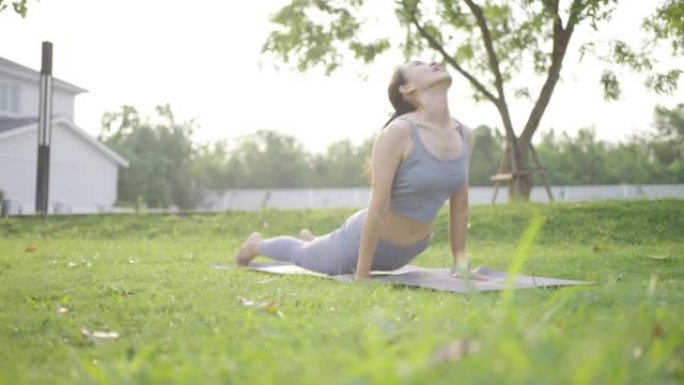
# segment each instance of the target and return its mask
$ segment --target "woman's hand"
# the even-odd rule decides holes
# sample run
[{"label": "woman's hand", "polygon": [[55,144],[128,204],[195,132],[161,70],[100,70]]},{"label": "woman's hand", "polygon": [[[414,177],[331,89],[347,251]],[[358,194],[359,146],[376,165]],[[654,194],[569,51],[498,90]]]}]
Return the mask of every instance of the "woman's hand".
[{"label": "woman's hand", "polygon": [[370,279],[370,273],[366,273],[358,272],[354,274],[354,280],[363,282],[371,280]]},{"label": "woman's hand", "polygon": [[488,280],[488,278],[478,273],[478,269],[471,269],[469,261],[467,258],[459,258],[454,264],[451,268],[451,273],[453,277],[458,277],[466,279],[483,280]]}]

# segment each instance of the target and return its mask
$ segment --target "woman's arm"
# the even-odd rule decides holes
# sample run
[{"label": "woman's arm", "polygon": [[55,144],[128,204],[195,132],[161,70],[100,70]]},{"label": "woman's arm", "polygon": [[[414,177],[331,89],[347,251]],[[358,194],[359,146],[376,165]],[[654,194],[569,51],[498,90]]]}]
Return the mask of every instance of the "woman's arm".
[{"label": "woman's arm", "polygon": [[401,162],[401,157],[410,136],[410,128],[404,120],[394,120],[378,134],[374,143],[371,156],[371,197],[366,220],[362,229],[356,271],[356,278],[365,278],[369,276],[373,258],[379,238],[382,220],[388,213],[392,187],[395,173]]},{"label": "woman's arm", "polygon": [[[463,186],[449,198],[449,207],[450,211],[449,224],[449,235],[453,259],[455,264],[459,265],[467,262],[466,245],[466,238],[468,219],[468,190],[469,184],[467,179]],[[470,162],[470,158],[473,146],[471,133],[469,128],[461,124],[463,136],[466,142],[469,146],[468,151],[468,162]]]},{"label": "woman's arm", "polygon": [[467,261],[466,246],[466,237],[468,217],[468,182],[460,189],[449,198],[449,208],[450,212],[449,221],[449,236],[454,264],[459,265]]}]

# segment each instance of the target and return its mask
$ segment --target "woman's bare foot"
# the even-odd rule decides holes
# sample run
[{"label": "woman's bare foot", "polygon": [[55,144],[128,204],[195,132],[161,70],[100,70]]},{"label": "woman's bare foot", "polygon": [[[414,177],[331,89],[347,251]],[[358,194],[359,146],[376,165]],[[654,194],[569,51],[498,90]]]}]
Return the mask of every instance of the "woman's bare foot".
[{"label": "woman's bare foot", "polygon": [[300,232],[300,236],[298,237],[302,240],[309,242],[315,240],[315,236],[307,229],[302,229]]},{"label": "woman's bare foot", "polygon": [[258,232],[254,232],[250,234],[238,251],[235,257],[235,261],[237,265],[242,266],[247,266],[259,253],[259,244],[263,237]]}]

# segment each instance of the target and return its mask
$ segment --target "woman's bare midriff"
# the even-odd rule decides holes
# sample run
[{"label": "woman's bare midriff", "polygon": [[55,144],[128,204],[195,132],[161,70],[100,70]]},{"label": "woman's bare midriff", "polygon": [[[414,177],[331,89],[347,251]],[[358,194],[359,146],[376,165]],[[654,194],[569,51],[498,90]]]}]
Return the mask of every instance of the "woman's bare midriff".
[{"label": "woman's bare midriff", "polygon": [[391,245],[400,246],[409,246],[414,245],[427,238],[432,233],[433,229],[432,222],[423,222],[412,219],[399,214],[390,209],[387,216],[383,218],[380,233],[380,238]]}]

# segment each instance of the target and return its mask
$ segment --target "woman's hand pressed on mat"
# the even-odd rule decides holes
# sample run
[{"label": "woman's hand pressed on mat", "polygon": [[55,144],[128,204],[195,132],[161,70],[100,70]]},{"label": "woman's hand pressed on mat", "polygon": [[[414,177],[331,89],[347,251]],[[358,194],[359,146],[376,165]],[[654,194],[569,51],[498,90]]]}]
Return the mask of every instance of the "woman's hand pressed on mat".
[{"label": "woman's hand pressed on mat", "polygon": [[467,255],[466,257],[457,259],[457,260],[451,268],[451,273],[453,277],[469,279],[478,280],[488,280],[487,277],[479,273],[478,269],[471,269],[469,262],[469,258]]}]

